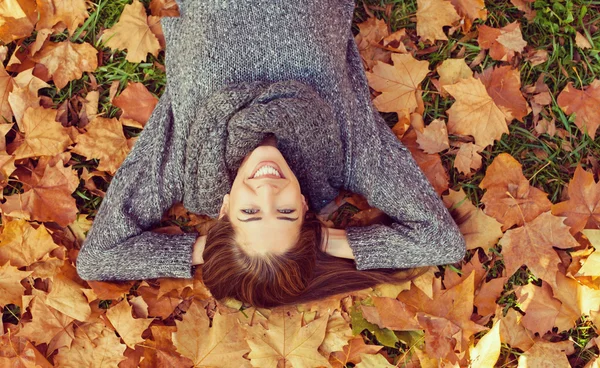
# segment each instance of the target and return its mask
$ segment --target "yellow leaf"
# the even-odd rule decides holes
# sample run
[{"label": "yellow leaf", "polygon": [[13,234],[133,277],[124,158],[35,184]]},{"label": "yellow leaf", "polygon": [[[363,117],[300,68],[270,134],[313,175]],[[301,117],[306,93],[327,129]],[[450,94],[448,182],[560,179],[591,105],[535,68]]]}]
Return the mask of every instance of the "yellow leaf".
[{"label": "yellow leaf", "polygon": [[154,319],[152,318],[147,319],[141,318],[133,318],[132,313],[132,308],[126,299],[123,300],[115,306],[112,306],[106,313],[106,315],[124,341],[130,348],[135,350],[135,345],[144,341],[145,339],[140,336],[148,327]]},{"label": "yellow leaf", "polygon": [[417,34],[422,37],[424,41],[434,42],[437,40],[446,40],[448,39],[443,30],[443,26],[449,26],[461,19],[450,1],[442,0],[418,0],[417,3],[418,8],[416,13],[417,19]]},{"label": "yellow leaf", "polygon": [[503,320],[498,320],[493,326],[478,342],[476,346],[470,348],[469,351],[471,362],[470,366],[480,368],[493,368],[499,357],[501,348],[500,335],[500,325]]}]

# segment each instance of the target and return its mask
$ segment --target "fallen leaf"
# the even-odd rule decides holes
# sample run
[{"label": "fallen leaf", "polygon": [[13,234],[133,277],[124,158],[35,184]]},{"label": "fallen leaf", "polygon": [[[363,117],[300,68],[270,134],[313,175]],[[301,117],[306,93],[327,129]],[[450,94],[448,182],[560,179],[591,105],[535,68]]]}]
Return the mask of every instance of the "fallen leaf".
[{"label": "fallen leaf", "polygon": [[49,43],[31,59],[46,66],[58,89],[62,89],[71,81],[81,79],[83,72],[94,72],[98,66],[97,56],[98,51],[89,43],[76,44],[68,40],[60,43]]},{"label": "fallen leaf", "polygon": [[576,89],[570,81],[557,98],[557,103],[566,114],[571,114],[575,113],[575,124],[582,132],[587,134],[594,140],[596,131],[600,125],[600,116],[597,108],[600,103],[600,79],[595,79],[592,83],[583,90]]},{"label": "fallen leaf", "polygon": [[574,353],[573,343],[568,340],[554,343],[539,339],[535,343],[532,347],[523,354],[518,357],[518,368],[537,367],[542,367],[547,366],[549,362],[552,362],[552,368],[570,368],[571,366],[566,355]]},{"label": "fallen leaf", "polygon": [[493,217],[503,224],[503,232],[515,225],[520,226],[527,222],[531,222],[542,213],[550,210],[552,205],[544,192],[530,185],[528,180],[523,176],[521,164],[507,153],[500,153],[488,167],[484,178],[479,185],[481,189],[487,189],[481,200],[485,205],[484,213]]},{"label": "fallen leaf", "polygon": [[484,148],[472,143],[465,143],[461,144],[457,153],[454,162],[454,166],[459,172],[464,174],[468,177],[471,177],[473,174],[472,169],[476,171],[480,169],[482,165],[482,157],[479,153]]},{"label": "fallen leaf", "polygon": [[367,354],[363,353],[361,356],[361,362],[356,365],[357,368],[389,368],[387,367],[393,368],[397,366],[390,364],[388,360],[380,354]]},{"label": "fallen leaf", "polygon": [[151,0],[150,5],[151,14],[155,16],[166,17],[180,17],[180,12],[176,0]]},{"label": "fallen leaf", "polygon": [[381,20],[374,17],[370,17],[364,22],[356,24],[360,31],[355,37],[355,41],[366,70],[371,70],[377,63],[379,61],[386,63],[391,60],[391,52],[377,46],[383,39],[389,35],[388,27],[384,20]]},{"label": "fallen leaf", "polygon": [[479,340],[477,344],[469,350],[471,366],[481,368],[493,368],[495,365],[500,355],[501,348],[500,333],[500,326],[503,320],[498,320],[486,334]]},{"label": "fallen leaf", "polygon": [[143,4],[139,0],[134,0],[131,4],[125,5],[124,9],[117,23],[112,27],[103,32],[102,37],[106,46],[114,50],[127,50],[126,60],[133,63],[145,61],[148,53],[156,57],[160,49],[160,45],[158,39],[152,32],[148,24],[146,11]]},{"label": "fallen leaf", "polygon": [[334,368],[341,368],[347,366],[348,363],[352,363],[356,364],[360,362],[362,354],[375,354],[383,348],[383,346],[375,345],[366,345],[362,336],[358,336],[350,340],[349,345],[344,346],[343,351],[339,352],[333,352],[330,357],[329,361]]},{"label": "fallen leaf", "polygon": [[515,292],[520,309],[526,313],[522,318],[521,322],[527,329],[542,336],[548,331],[552,330],[561,307],[561,302],[553,297],[552,289],[547,282],[543,282],[541,287],[530,284],[516,287]]},{"label": "fallen leaf", "polygon": [[511,3],[521,11],[525,13],[524,15],[525,17],[528,21],[532,21],[535,17],[537,12],[536,11],[532,9],[533,4],[535,0],[511,0]]},{"label": "fallen leaf", "polygon": [[552,205],[552,214],[566,217],[565,224],[571,227],[571,234],[575,234],[585,228],[594,229],[600,228],[600,182],[595,183],[593,174],[583,170],[579,164],[575,171],[574,176],[569,183],[568,190],[568,200]]},{"label": "fallen leaf", "polygon": [[582,266],[578,271],[577,276],[589,276],[600,277],[600,230],[583,230],[582,232],[590,241],[595,250],[587,257]]},{"label": "fallen leaf", "polygon": [[419,330],[420,327],[417,321],[415,312],[400,301],[391,298],[381,297],[372,297],[374,306],[361,305],[363,317],[369,322],[377,325],[381,328],[387,328],[393,330],[405,331],[412,330]]},{"label": "fallen leaf", "polygon": [[414,129],[410,129],[403,137],[401,141],[411,153],[416,162],[436,191],[440,195],[449,188],[449,177],[441,161],[439,154],[427,154],[418,148],[416,131]]},{"label": "fallen leaf", "polygon": [[456,22],[461,19],[450,1],[444,0],[417,0],[417,11],[416,15],[417,19],[417,34],[425,41],[435,42],[437,40],[449,40],[443,30],[443,27],[452,25]]},{"label": "fallen leaf", "polygon": [[523,40],[520,28],[520,23],[516,21],[501,28],[494,28],[484,25],[478,26],[479,35],[478,38],[478,42],[481,48],[490,50],[489,55],[495,60],[511,62],[516,53],[522,53],[527,43]]},{"label": "fallen leaf", "polygon": [[32,320],[24,324],[17,334],[17,336],[24,337],[34,342],[38,345],[44,343],[49,344],[54,339],[63,341],[60,347],[66,346],[70,347],[72,343],[74,334],[72,323],[74,319],[45,304],[45,297],[40,296],[34,297],[31,303],[30,308],[32,316]]},{"label": "fallen leaf", "polygon": [[457,100],[447,112],[449,117],[448,122],[448,129],[449,133],[466,135],[472,135],[475,139],[475,143],[480,146],[485,147],[492,144],[501,138],[503,133],[509,134],[509,132],[504,115],[487,92],[485,87],[481,81],[472,77],[461,79],[456,83],[443,88]]},{"label": "fallen leaf", "polygon": [[485,86],[488,93],[495,103],[504,113],[508,123],[515,119],[522,122],[525,116],[529,114],[528,105],[520,90],[521,86],[519,69],[514,69],[510,66],[501,66],[496,68],[488,68],[481,74],[476,76]]},{"label": "fallen leaf", "polygon": [[36,26],[36,30],[47,29],[53,28],[58,32],[63,32],[66,27],[71,37],[79,25],[83,24],[85,20],[89,17],[85,0],[37,0],[39,15],[40,13],[40,18]]},{"label": "fallen leaf", "polygon": [[5,0],[0,5],[0,39],[3,43],[8,44],[15,40],[28,36],[32,33],[34,25],[37,19],[36,2],[33,0]]},{"label": "fallen leaf", "polygon": [[117,107],[121,108],[123,112],[120,119],[132,119],[140,123],[144,126],[150,117],[154,109],[158,102],[158,99],[148,91],[146,87],[141,83],[129,83],[128,85],[119,96],[113,99],[112,104]]},{"label": "fallen leaf", "polygon": [[485,7],[484,0],[451,0],[459,15],[465,18],[462,29],[466,34],[470,30],[474,20],[476,19],[487,20],[487,10]]},{"label": "fallen leaf", "polygon": [[44,225],[40,224],[36,229],[28,222],[21,219],[16,220],[5,223],[0,241],[0,264],[10,260],[11,265],[18,267],[23,267],[30,266],[55,249],[60,247],[54,241]]},{"label": "fallen leaf", "polygon": [[374,99],[373,103],[379,112],[399,112],[405,109],[412,113],[418,106],[416,94],[420,94],[420,85],[423,80],[429,71],[429,63],[423,60],[419,61],[414,58],[409,54],[392,54],[393,65],[378,62],[373,68],[373,72],[366,72],[366,74],[369,86],[381,94]]},{"label": "fallen leaf", "polygon": [[500,336],[501,342],[510,345],[511,347],[520,349],[524,351],[528,350],[534,343],[534,334],[523,326],[522,321],[523,316],[518,312],[510,307],[505,316],[502,316],[502,311],[500,307],[498,307],[495,319],[502,319],[502,323],[500,329]]},{"label": "fallen leaf", "polygon": [[506,232],[499,242],[502,248],[507,275],[512,275],[523,265],[527,265],[529,269],[535,276],[544,280],[552,286],[556,285],[556,276],[560,260],[553,247],[564,249],[580,246],[569,232],[569,227],[562,222],[564,218],[553,216],[549,212],[545,212],[530,222],[526,222],[523,226]]},{"label": "fallen leaf", "polygon": [[440,91],[443,95],[447,95],[447,93],[443,88],[444,86],[454,84],[458,82],[464,78],[468,78],[473,76],[473,72],[466,63],[464,59],[446,59],[436,69],[440,77],[439,81],[440,87]]},{"label": "fallen leaf", "polygon": [[5,306],[9,304],[21,305],[21,296],[24,295],[25,290],[20,281],[32,274],[32,271],[19,271],[17,267],[11,266],[8,260],[0,267],[0,285],[3,291],[0,295],[0,305]]},{"label": "fallen leaf", "polygon": [[335,310],[329,317],[326,328],[325,336],[319,348],[322,351],[327,355],[333,352],[340,351],[346,346],[353,337],[352,331],[345,319],[341,316],[341,312],[339,310]]},{"label": "fallen leaf", "polygon": [[22,128],[25,138],[13,153],[16,159],[44,156],[53,156],[63,152],[73,143],[66,128],[56,121],[57,110],[47,109],[40,107],[34,108],[30,107],[24,112],[22,123]]},{"label": "fallen leaf", "polygon": [[436,154],[449,148],[448,135],[445,122],[439,119],[435,119],[421,130],[415,129],[417,136],[417,141],[420,149],[429,154]]},{"label": "fallen leaf", "polygon": [[12,121],[12,111],[10,107],[8,97],[10,93],[13,89],[13,79],[6,71],[3,64],[0,61],[0,121],[5,118],[8,122]]},{"label": "fallen leaf", "polygon": [[576,32],[576,36],[575,38],[576,44],[579,48],[584,49],[592,48],[593,47],[587,38],[579,32]]},{"label": "fallen leaf", "polygon": [[135,349],[135,345],[136,345],[144,341],[145,339],[141,337],[142,333],[147,329],[154,319],[152,318],[133,318],[131,305],[124,299],[115,306],[111,306],[111,308],[107,310],[106,315],[109,320],[124,341],[130,348]]}]

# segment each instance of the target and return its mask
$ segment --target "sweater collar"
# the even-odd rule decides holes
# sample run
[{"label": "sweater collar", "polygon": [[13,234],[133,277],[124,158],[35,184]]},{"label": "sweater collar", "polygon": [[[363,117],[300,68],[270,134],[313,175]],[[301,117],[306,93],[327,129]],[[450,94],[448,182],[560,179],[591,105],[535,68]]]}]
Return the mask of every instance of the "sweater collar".
[{"label": "sweater collar", "polygon": [[189,132],[186,139],[186,153],[184,173],[184,206],[192,212],[206,214],[212,217],[217,217],[223,196],[230,191],[244,157],[258,146],[268,133],[273,133],[277,139],[277,147],[298,179],[302,192],[309,204],[309,209],[318,212],[337,195],[343,184],[344,157],[339,127],[335,119],[331,108],[312,87],[295,80],[276,82],[255,81],[230,85],[212,94],[199,106],[195,117],[190,124]]}]

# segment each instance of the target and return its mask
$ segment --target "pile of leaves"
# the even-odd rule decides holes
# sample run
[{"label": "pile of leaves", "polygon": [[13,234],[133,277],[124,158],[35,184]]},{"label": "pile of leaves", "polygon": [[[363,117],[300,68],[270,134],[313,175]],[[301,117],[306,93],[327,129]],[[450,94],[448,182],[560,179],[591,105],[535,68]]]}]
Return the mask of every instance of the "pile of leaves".
[{"label": "pile of leaves", "polygon": [[[468,253],[460,264],[424,268],[420,277],[402,284],[386,284],[301,305],[266,309],[247,306],[234,299],[216,301],[203,284],[200,267],[192,279],[160,279],[123,282],[87,282],[79,278],[74,267],[79,250],[108,185],[144,127],[164,88],[164,41],[159,18],[180,15],[173,0],[127,1],[4,0],[0,5],[0,151],[1,220],[0,255],[0,304],[3,308],[0,342],[0,365],[18,367],[50,366],[129,367],[179,366],[184,367],[360,367],[515,366],[598,367],[600,316],[600,201],[599,164],[600,88],[598,6],[571,1],[499,1],[467,0],[367,1],[356,6],[354,29],[374,103],[399,139],[407,146],[457,222],[467,242]],[[384,220],[385,214],[369,205],[362,196],[344,191],[318,215],[331,226],[364,225]],[[187,212],[179,203],[167,212],[158,231],[204,233],[213,219]]]}]

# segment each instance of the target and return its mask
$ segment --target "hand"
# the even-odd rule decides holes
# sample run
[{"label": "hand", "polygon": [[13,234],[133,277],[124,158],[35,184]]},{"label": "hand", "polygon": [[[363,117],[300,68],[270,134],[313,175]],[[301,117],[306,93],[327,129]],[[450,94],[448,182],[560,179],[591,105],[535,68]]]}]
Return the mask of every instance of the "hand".
[{"label": "hand", "polygon": [[354,259],[354,256],[348,242],[345,229],[338,229],[322,227],[322,231],[327,231],[328,235],[326,244],[322,244],[322,250],[329,255],[341,258]]},{"label": "hand", "polygon": [[192,265],[202,264],[204,263],[203,256],[203,252],[205,248],[206,239],[207,235],[203,235],[198,237],[193,247],[192,258]]}]

